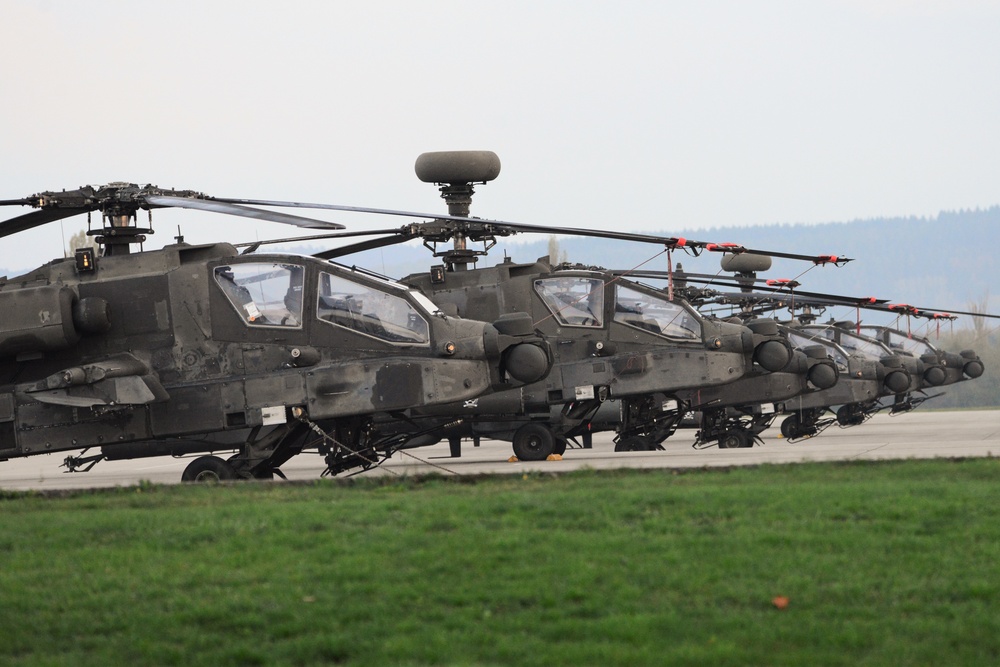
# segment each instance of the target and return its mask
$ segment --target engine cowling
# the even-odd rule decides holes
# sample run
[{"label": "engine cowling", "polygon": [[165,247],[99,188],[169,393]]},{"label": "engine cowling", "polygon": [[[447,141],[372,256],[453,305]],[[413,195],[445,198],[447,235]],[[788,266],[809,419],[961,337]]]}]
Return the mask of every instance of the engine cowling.
[{"label": "engine cowling", "polygon": [[105,299],[98,297],[79,298],[75,290],[64,285],[45,285],[41,286],[0,291],[0,312],[3,316],[0,320],[0,357],[9,357],[24,353],[55,351],[69,348],[78,342],[83,335],[101,333],[109,330],[111,325],[109,305]]}]

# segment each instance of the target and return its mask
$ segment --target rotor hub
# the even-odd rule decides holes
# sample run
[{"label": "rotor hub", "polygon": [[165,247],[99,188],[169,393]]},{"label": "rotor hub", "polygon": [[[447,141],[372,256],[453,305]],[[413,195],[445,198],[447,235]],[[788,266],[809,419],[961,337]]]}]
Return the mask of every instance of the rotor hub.
[{"label": "rotor hub", "polygon": [[[438,184],[441,195],[448,207],[448,215],[452,217],[469,218],[475,183],[484,183],[494,180],[500,173],[500,162],[498,156],[490,151],[445,151],[424,153],[419,156],[415,163],[416,176],[423,182]],[[469,236],[466,229],[455,229],[452,224],[440,221],[448,227],[448,234],[453,241],[453,250],[441,252],[434,251],[435,256],[441,256],[450,270],[466,270],[469,264],[474,264],[485,251],[472,250],[467,247]],[[489,229],[472,235],[473,240],[485,242],[491,247],[496,241]]]}]

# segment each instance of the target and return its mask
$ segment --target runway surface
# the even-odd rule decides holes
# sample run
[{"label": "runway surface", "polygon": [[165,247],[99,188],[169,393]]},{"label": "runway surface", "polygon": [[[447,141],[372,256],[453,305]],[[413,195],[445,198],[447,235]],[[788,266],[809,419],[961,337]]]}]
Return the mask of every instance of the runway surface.
[{"label": "runway surface", "polygon": [[[510,443],[484,440],[480,447],[473,447],[470,440],[463,443],[461,458],[451,458],[447,443],[398,453],[382,466],[361,473],[361,475],[478,474],[517,474],[529,471],[559,472],[583,468],[602,469],[625,468],[681,468],[790,463],[813,461],[975,457],[1000,456],[1000,410],[945,412],[915,412],[894,417],[879,415],[861,426],[843,429],[834,425],[816,437],[792,443],[782,439],[776,426],[763,433],[763,444],[745,449],[721,450],[716,447],[693,449],[694,430],[680,430],[664,443],[665,451],[630,453],[614,453],[611,433],[595,435],[593,449],[568,449],[562,461],[508,462],[512,453]],[[161,484],[179,483],[182,471],[193,457],[176,459],[166,457],[100,463],[88,473],[67,473],[60,467],[66,452],[0,462],[0,490],[43,490],[129,486],[145,481]],[[320,456],[308,452],[289,461],[282,469],[290,480],[318,479],[325,466]]]}]

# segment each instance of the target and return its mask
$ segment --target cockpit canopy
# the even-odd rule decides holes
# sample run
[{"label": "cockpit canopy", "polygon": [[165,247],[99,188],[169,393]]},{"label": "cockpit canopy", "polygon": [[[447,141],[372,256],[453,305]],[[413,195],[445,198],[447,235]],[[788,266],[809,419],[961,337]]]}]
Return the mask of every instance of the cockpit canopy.
[{"label": "cockpit canopy", "polygon": [[[614,287],[614,321],[675,340],[702,340],[701,322],[693,312],[681,304],[670,301],[658,294],[641,290],[627,284],[617,283]],[[534,280],[534,289],[556,320],[563,326],[599,328],[605,326],[605,281],[601,278],[582,276],[557,276]]]},{"label": "cockpit canopy", "polygon": [[[315,317],[320,321],[394,343],[403,344],[428,344],[430,340],[429,326],[424,314],[406,297],[411,292],[402,286],[387,282],[384,286],[354,280],[332,272],[320,271],[318,275],[315,310]],[[305,268],[299,265],[267,262],[248,262],[216,267],[214,278],[234,308],[248,326],[301,328],[304,316],[308,315],[304,304]]]}]

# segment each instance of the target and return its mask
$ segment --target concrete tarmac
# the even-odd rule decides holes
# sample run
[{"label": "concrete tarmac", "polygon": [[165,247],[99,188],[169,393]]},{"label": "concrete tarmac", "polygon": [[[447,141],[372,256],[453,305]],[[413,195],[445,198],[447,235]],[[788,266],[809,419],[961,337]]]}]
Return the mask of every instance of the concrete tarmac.
[{"label": "concrete tarmac", "polygon": [[[815,461],[977,457],[1000,456],[1000,410],[939,412],[917,411],[893,417],[881,414],[862,425],[845,429],[833,425],[818,436],[793,443],[782,439],[777,426],[764,431],[763,443],[747,449],[721,450],[714,446],[703,449],[693,449],[694,430],[680,430],[664,442],[665,451],[634,453],[614,453],[611,433],[595,434],[593,449],[568,449],[562,461],[510,462],[511,443],[484,440],[478,448],[465,440],[460,458],[451,458],[447,443],[397,453],[382,466],[360,473],[364,476],[440,474],[444,475],[517,474],[529,471],[561,472],[578,469],[723,467],[736,465],[777,464]],[[101,462],[88,473],[67,473],[60,466],[67,452],[0,462],[0,490],[44,490],[132,486],[144,481],[160,484],[178,484],[185,466],[195,457],[177,458],[162,457],[127,461]],[[281,468],[290,480],[317,479],[325,467],[320,455],[305,452]]]}]

